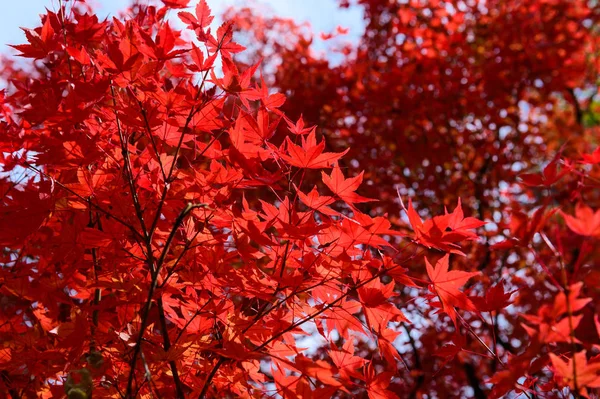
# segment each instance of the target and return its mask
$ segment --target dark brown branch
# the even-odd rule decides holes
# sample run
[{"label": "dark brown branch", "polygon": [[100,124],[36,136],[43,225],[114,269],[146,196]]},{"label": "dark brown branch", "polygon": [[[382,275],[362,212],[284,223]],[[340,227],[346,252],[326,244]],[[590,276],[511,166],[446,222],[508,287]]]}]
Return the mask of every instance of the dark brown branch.
[{"label": "dark brown branch", "polygon": [[219,369],[225,361],[226,360],[224,357],[220,357],[219,359],[207,377],[207,379],[199,395],[199,399],[204,399],[206,398],[206,394],[209,388],[210,384],[210,383],[216,374]]},{"label": "dark brown branch", "polygon": [[320,310],[301,319],[276,334],[254,349],[255,352],[259,352],[271,342],[302,325],[307,322],[312,320],[316,317],[330,309],[346,298],[350,294],[360,288],[394,269],[401,266],[396,265],[388,269],[381,270],[370,278],[363,281],[353,287],[333,301],[321,308]]},{"label": "dark brown branch", "polygon": [[[167,324],[162,297],[159,296],[157,300],[158,311],[159,315],[160,326],[162,333],[163,341],[163,345],[165,352],[168,352],[171,347],[170,337],[169,339]],[[183,390],[183,386],[178,373],[177,364],[175,360],[170,360],[169,364],[173,377],[176,386],[177,398],[185,398]]]},{"label": "dark brown branch", "polygon": [[[263,343],[255,348],[253,352],[259,352],[272,341],[285,334],[295,329],[305,323],[311,320],[330,309],[343,300],[352,292],[380,277],[384,274],[400,266],[396,265],[388,269],[384,269],[374,275],[370,278],[358,284],[348,291],[332,302],[326,305],[318,311],[296,322],[274,335]],[[199,396],[199,399],[205,399],[205,395],[212,380],[218,370],[225,361],[225,358],[221,357],[209,375]]]},{"label": "dark brown branch", "polygon": [[10,388],[10,378],[7,372],[5,371],[0,371],[0,375],[4,381],[6,386],[8,387],[8,392],[9,394],[11,399],[19,399],[23,396],[18,393],[18,391],[13,388]]},{"label": "dark brown branch", "polygon": [[487,396],[483,390],[482,391],[480,380],[477,375],[474,367],[469,363],[463,363],[463,368],[467,377],[467,379],[474,392],[474,398],[479,399],[487,399]]},{"label": "dark brown branch", "polygon": [[571,101],[573,105],[575,113],[576,120],[579,125],[583,127],[583,115],[584,117],[583,111],[580,104],[574,91],[571,87],[568,91],[568,92],[571,98]]},{"label": "dark brown branch", "polygon": [[144,221],[143,212],[140,204],[135,185],[133,171],[131,165],[131,161],[129,156],[128,143],[125,139],[117,112],[117,103],[114,88],[111,83],[110,90],[111,88],[112,102],[113,102],[115,119],[119,136],[121,147],[122,155],[124,159],[124,165],[127,179],[126,179],[130,189],[136,215],[140,223],[144,237],[147,241],[148,235],[146,226]]},{"label": "dark brown branch", "polygon": [[[91,335],[90,346],[90,354],[96,351],[95,338],[95,334],[99,321],[99,309],[97,308],[101,300],[101,292],[100,288],[96,288],[94,292],[93,303],[94,309],[92,315]],[[98,283],[99,264],[97,248],[92,248],[91,251],[93,267],[92,269],[94,282]],[[102,231],[99,215],[97,213],[95,222],[93,218],[93,213],[91,205],[91,197],[89,201],[90,206],[89,211],[89,220],[88,227],[93,228],[96,224],[99,231]]]},{"label": "dark brown branch", "polygon": [[[409,342],[414,354],[414,369],[418,370],[422,370],[422,365],[419,353],[414,338],[410,334],[410,330],[406,323],[401,323],[408,336]],[[416,399],[419,391],[421,387],[425,380],[424,373],[420,373],[415,382],[413,389],[410,394],[410,398]]]},{"label": "dark brown branch", "polygon": [[[151,272],[152,279],[147,298],[142,314],[141,324],[139,334],[135,344],[132,358],[130,364],[130,371],[128,379],[126,394],[126,398],[131,398],[136,365],[140,352],[144,334],[148,326],[148,321],[152,302],[158,283],[158,279],[165,259],[175,236],[179,228],[188,214],[194,209],[206,206],[202,204],[195,205],[190,203],[183,209],[177,218],[166,242],[160,257],[157,262],[155,268]],[[181,385],[181,382],[178,378],[178,373],[173,373],[176,385]],[[177,391],[183,392],[182,388],[178,386]],[[182,395],[177,398],[183,398]]]},{"label": "dark brown branch", "polygon": [[160,169],[164,180],[167,181],[167,176],[157,147],[156,142],[152,133],[152,130],[149,124],[147,113],[143,106],[142,102],[136,98],[138,104],[140,108],[140,112],[141,112],[146,130],[152,146],[155,152]]}]

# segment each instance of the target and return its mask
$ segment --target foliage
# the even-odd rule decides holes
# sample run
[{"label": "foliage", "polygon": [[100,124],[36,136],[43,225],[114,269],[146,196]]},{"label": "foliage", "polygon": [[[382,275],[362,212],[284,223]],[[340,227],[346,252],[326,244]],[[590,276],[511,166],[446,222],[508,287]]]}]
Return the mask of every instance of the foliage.
[{"label": "foliage", "polygon": [[[584,0],[416,1],[363,0],[340,7],[363,7],[367,26],[359,45],[340,44],[341,63],[336,66],[314,54],[311,33],[293,21],[256,15],[253,9],[230,10],[219,29],[211,28],[214,18],[206,1],[164,0],[159,4],[135,3],[123,17],[101,21],[82,0],[63,4],[41,16],[41,26],[25,32],[28,43],[13,46],[30,63],[22,69],[11,59],[3,60],[1,76],[9,84],[1,93],[0,260],[0,391],[6,398],[263,397],[308,398],[532,397],[595,397],[600,386],[599,319],[600,158],[597,146],[597,23],[600,7]],[[321,36],[336,43],[346,29]]]}]

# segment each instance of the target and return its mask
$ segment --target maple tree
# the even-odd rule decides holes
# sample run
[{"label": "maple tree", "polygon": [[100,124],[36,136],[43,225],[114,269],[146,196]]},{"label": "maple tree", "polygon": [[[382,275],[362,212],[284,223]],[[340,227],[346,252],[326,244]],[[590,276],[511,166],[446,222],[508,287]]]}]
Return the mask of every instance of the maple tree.
[{"label": "maple tree", "polygon": [[85,1],[60,3],[56,11],[46,11],[38,28],[24,30],[27,43],[13,46],[26,65],[5,57],[1,66],[0,173],[0,395],[9,398],[142,398],[282,397],[286,398],[555,397],[596,397],[600,388],[599,249],[600,181],[597,29],[600,7],[584,0],[434,1],[340,0],[340,7],[362,7],[367,24],[359,44],[335,42],[348,31],[343,27],[322,35],[343,58],[337,66],[313,51],[313,36],[294,21],[256,14],[254,8],[229,9],[222,25],[214,29],[214,16],[207,1],[163,0],[152,5],[139,1],[120,17],[101,21]]}]

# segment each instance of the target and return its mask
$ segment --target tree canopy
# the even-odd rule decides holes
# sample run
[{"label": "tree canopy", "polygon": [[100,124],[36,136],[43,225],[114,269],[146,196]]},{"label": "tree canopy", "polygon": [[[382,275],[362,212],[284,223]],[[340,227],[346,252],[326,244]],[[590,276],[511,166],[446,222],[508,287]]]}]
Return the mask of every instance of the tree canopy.
[{"label": "tree canopy", "polygon": [[298,21],[265,14],[254,7],[228,9],[219,27],[206,0],[136,1],[122,16],[101,20],[85,0],[65,1],[41,16],[40,26],[24,30],[27,43],[14,45],[17,55],[0,59],[0,234],[0,397],[13,398],[370,398],[595,398],[600,394],[600,106],[598,90],[600,4],[594,0],[339,0],[339,7],[359,7],[364,14],[365,30],[357,44],[344,40],[345,26],[321,34],[336,62],[314,50],[318,33]]}]

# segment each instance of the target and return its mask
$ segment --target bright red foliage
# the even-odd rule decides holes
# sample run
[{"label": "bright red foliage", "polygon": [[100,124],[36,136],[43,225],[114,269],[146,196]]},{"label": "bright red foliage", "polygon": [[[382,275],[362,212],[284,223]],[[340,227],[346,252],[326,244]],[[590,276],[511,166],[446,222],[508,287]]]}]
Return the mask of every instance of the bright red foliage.
[{"label": "bright red foliage", "polygon": [[[252,9],[230,10],[220,28],[210,29],[215,19],[207,1],[171,0],[135,3],[122,17],[101,21],[82,0],[60,4],[57,12],[46,11],[38,28],[25,30],[26,44],[12,46],[29,62],[21,68],[10,58],[3,60],[0,118],[0,398],[253,398],[264,397],[306,398],[536,397],[597,396],[600,388],[599,337],[600,181],[597,29],[600,7],[587,0],[394,1],[378,0],[340,1],[340,7],[362,7],[368,25],[359,43],[337,47],[341,60],[337,67],[314,54],[310,34],[293,21],[255,15]],[[335,34],[321,34],[334,47],[348,30],[339,26]]]}]

